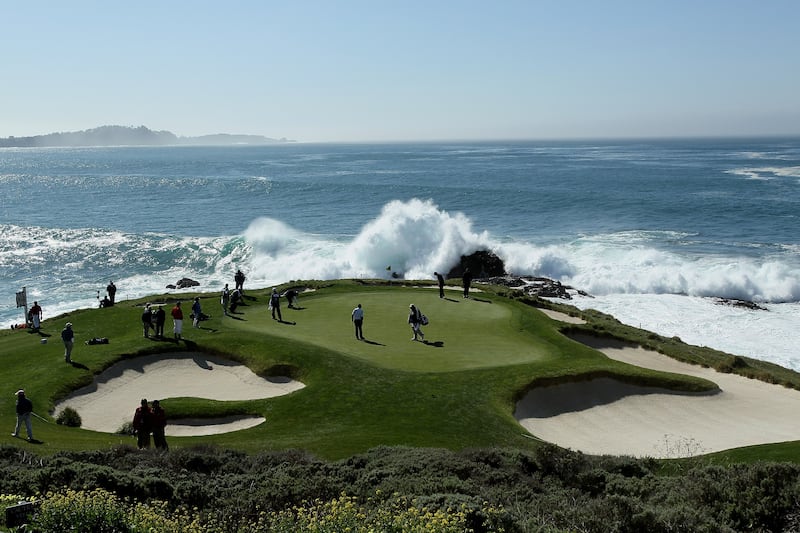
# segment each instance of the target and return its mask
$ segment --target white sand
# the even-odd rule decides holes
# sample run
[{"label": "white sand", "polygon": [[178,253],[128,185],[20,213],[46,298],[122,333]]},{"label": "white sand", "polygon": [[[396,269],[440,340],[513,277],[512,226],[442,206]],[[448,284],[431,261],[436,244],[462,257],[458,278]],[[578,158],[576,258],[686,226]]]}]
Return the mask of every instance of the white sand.
[{"label": "white sand", "polygon": [[[287,394],[305,387],[302,383],[287,378],[275,377],[267,379],[258,376],[244,365],[220,358],[198,353],[171,353],[167,354],[139,357],[122,361],[97,376],[93,384],[78,390],[56,406],[56,414],[69,405],[79,413],[84,429],[113,433],[131,419],[142,398],[150,400],[174,397],[193,397],[218,400],[245,400],[267,398]],[[264,422],[263,417],[228,417],[223,419],[172,421],[166,426],[166,434],[172,436],[209,435],[249,428]]]},{"label": "white sand", "polygon": [[584,320],[578,317],[576,317],[557,311],[541,308],[536,308],[550,318],[554,320],[560,321],[573,324],[585,324]]},{"label": "white sand", "polygon": [[658,353],[620,343],[587,336],[575,339],[597,349],[611,358],[637,366],[701,377],[716,383],[721,391],[713,394],[681,394],[660,389],[632,386],[610,379],[603,379],[539,388],[528,393],[517,405],[515,416],[530,433],[543,440],[586,453],[660,457],[684,457],[750,445],[800,440],[800,392],[775,385],[680,362]]}]

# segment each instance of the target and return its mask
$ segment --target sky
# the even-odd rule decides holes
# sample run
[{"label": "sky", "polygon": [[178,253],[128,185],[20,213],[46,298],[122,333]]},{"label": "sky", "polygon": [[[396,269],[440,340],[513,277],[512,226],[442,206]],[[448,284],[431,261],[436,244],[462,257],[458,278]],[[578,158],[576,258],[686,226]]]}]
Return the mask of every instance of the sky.
[{"label": "sky", "polygon": [[132,2],[37,0],[22,2],[0,0],[0,137],[36,135],[59,131],[77,131],[105,125],[141,126],[191,136],[218,133],[255,134],[307,142],[366,142],[440,140],[619,138],[739,135],[800,135],[800,2],[793,0],[603,0],[499,0],[495,2],[464,0],[312,0],[142,1]]}]

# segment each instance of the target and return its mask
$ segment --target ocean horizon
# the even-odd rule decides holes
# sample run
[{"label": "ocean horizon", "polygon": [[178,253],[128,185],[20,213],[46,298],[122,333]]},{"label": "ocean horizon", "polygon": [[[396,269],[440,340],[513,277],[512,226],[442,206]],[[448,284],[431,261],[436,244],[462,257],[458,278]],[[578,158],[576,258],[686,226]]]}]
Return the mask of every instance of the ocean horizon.
[{"label": "ocean horizon", "polygon": [[[15,307],[15,293],[26,287],[29,301],[39,300],[46,318],[80,308],[95,307],[111,279],[118,286],[118,301],[169,292],[165,287],[186,276],[199,281],[202,292],[218,292],[239,267],[247,274],[249,286],[263,288],[297,279],[385,278],[393,272],[408,279],[431,279],[434,271],[448,271],[462,255],[486,249],[502,258],[510,274],[553,278],[591,294],[565,302],[611,314],[622,322],[689,342],[800,369],[800,355],[795,346],[800,317],[800,138],[725,139],[329,144],[298,143],[262,146],[195,147],[0,148],[0,261],[4,274],[0,284],[0,322],[5,328],[22,321],[22,310]],[[763,311],[717,304],[716,297],[755,301]]]}]

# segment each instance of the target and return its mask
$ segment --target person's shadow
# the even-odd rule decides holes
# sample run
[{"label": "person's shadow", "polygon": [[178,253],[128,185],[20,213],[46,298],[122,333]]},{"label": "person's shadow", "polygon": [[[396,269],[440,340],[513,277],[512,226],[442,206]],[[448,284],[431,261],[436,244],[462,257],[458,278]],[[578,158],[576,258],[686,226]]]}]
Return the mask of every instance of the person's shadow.
[{"label": "person's shadow", "polygon": [[455,303],[459,303],[459,300],[447,297],[444,298],[444,300]]},{"label": "person's shadow", "polygon": [[470,299],[476,301],[476,302],[487,303],[491,304],[492,302],[492,301],[484,299],[481,299],[476,297],[470,296],[469,300]]},{"label": "person's shadow", "polygon": [[86,370],[88,371],[89,369],[86,365],[73,361],[69,363],[72,367],[81,369]]},{"label": "person's shadow", "polygon": [[433,341],[423,340],[422,343],[428,346],[439,348],[445,347],[444,346],[444,342],[442,341]]},{"label": "person's shadow", "polygon": [[381,346],[386,346],[383,344],[378,342],[365,339],[361,339],[367,344]]}]

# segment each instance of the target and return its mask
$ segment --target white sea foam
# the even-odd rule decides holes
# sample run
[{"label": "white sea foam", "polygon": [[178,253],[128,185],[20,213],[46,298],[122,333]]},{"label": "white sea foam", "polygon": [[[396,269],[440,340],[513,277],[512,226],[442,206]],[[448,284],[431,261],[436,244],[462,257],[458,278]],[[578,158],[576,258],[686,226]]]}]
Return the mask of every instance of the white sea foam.
[{"label": "white sea foam", "polygon": [[725,172],[734,175],[742,176],[748,179],[761,180],[770,180],[778,178],[800,178],[800,166],[790,166],[786,167],[753,167],[733,169]]}]

